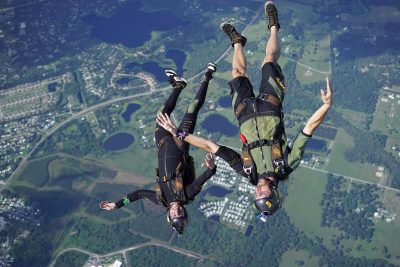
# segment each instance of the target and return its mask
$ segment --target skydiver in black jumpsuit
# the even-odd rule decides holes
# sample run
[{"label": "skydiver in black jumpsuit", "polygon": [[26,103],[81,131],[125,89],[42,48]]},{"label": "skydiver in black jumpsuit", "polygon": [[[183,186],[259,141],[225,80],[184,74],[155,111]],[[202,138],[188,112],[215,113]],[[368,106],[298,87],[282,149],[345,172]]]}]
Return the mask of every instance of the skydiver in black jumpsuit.
[{"label": "skydiver in black jumpsuit", "polygon": [[[207,155],[203,164],[208,169],[202,174],[195,179],[193,158],[189,154],[189,144],[183,141],[184,137],[175,137],[163,128],[157,122],[155,133],[155,138],[158,150],[158,161],[156,191],[148,190],[138,190],[130,193],[122,199],[116,202],[100,202],[100,208],[107,210],[115,210],[139,199],[147,199],[156,204],[165,206],[168,211],[167,218],[172,228],[178,232],[178,234],[183,234],[184,227],[187,221],[187,213],[183,205],[189,203],[201,190],[205,182],[217,171],[212,154]],[[189,133],[193,133],[195,128],[198,113],[205,101],[208,85],[216,69],[216,64],[209,63],[202,82],[194,100],[189,106],[179,127]],[[180,94],[187,84],[186,80],[180,77],[173,70],[165,70],[166,74],[169,78],[169,81],[173,87],[173,91],[166,101],[163,108],[160,112],[170,115],[175,107]]]}]

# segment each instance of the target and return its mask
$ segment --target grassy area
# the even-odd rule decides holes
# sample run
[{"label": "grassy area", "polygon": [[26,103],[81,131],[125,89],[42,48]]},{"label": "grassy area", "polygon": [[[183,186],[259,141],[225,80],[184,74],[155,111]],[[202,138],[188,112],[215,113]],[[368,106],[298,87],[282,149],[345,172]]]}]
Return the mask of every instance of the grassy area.
[{"label": "grassy area", "polygon": [[376,131],[378,131],[384,134],[391,135],[395,137],[398,137],[400,130],[400,118],[398,115],[400,112],[400,94],[391,93],[391,92],[382,91],[379,97],[376,107],[371,128]]},{"label": "grassy area", "polygon": [[104,224],[92,219],[80,218],[71,229],[69,235],[65,238],[63,246],[64,248],[73,247],[77,247],[85,249],[95,253],[99,253],[100,254],[105,253],[130,246],[147,241],[147,239],[143,238],[128,231],[125,223],[116,223],[109,225]]},{"label": "grassy area", "polygon": [[340,113],[346,115],[343,117],[353,125],[360,129],[367,130],[366,127],[368,119],[368,115],[364,113],[336,107],[336,110],[340,111]]},{"label": "grassy area", "polygon": [[157,247],[151,246],[153,247],[146,247],[136,250],[131,251],[128,255],[129,257],[129,262],[134,266],[196,266],[198,260],[172,251],[164,248]]},{"label": "grassy area", "polygon": [[55,266],[60,267],[83,266],[88,259],[90,257],[86,254],[85,254],[78,252],[73,251],[71,252],[67,252],[63,254],[58,258]]},{"label": "grassy area", "polygon": [[50,163],[56,159],[58,158],[54,155],[46,157],[30,161],[23,171],[16,180],[27,182],[27,183],[32,185],[35,187],[41,187],[45,185],[48,181],[50,177],[49,174],[49,167]]},{"label": "grassy area", "polygon": [[289,250],[283,254],[280,261],[280,266],[285,267],[304,266],[311,267],[315,266],[319,266],[319,258],[311,255],[309,251],[303,250]]},{"label": "grassy area", "polygon": [[341,244],[344,246],[344,251],[347,251],[349,255],[356,257],[365,257],[368,259],[379,259],[383,258],[387,260],[391,263],[396,265],[400,265],[400,252],[399,248],[400,232],[400,227],[393,224],[387,223],[382,221],[378,221],[375,225],[375,231],[371,242],[361,241],[357,240],[357,241],[351,239],[343,240]]},{"label": "grassy area", "polygon": [[283,206],[290,216],[292,222],[301,230],[311,237],[318,236],[324,240],[324,244],[329,247],[331,246],[330,241],[335,235],[339,235],[341,233],[333,228],[321,227],[320,225],[322,212],[320,204],[325,188],[327,182],[326,175],[318,172],[303,168],[298,168],[291,176],[288,188],[288,196],[284,201]]},{"label": "grassy area", "polygon": [[328,171],[336,173],[340,175],[344,175],[375,183],[380,181],[375,176],[376,168],[371,165],[363,164],[355,162],[351,162],[346,160],[344,155],[346,151],[354,146],[354,142],[350,135],[347,134],[343,129],[339,129],[337,133],[332,151],[330,157],[328,167]]}]

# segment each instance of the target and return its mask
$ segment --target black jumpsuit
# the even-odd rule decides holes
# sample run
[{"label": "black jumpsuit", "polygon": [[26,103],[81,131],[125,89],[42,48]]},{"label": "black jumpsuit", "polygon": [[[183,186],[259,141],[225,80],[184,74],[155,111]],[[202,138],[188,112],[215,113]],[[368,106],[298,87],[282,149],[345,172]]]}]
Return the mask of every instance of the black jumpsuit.
[{"label": "black jumpsuit", "polygon": [[[158,163],[159,177],[169,177],[175,173],[178,166],[183,160],[184,154],[189,152],[189,145],[184,141],[184,151],[181,150],[172,138],[168,138],[164,144],[160,148],[158,152]],[[194,100],[186,112],[182,121],[179,126],[179,129],[181,129],[188,133],[193,133],[195,128],[198,113],[205,101],[209,82],[203,80]],[[203,185],[216,172],[216,168],[212,169],[208,169],[201,175],[194,180],[190,181],[187,177],[183,177],[185,193],[188,199],[192,199],[200,192]],[[161,204],[157,199],[155,191],[147,190],[138,190],[127,195],[128,198],[131,202],[143,198],[148,199],[157,204]],[[177,101],[182,90],[180,89],[174,88],[171,94],[166,101],[161,113],[170,115],[175,108]],[[165,136],[173,136],[158,124],[156,126],[155,137],[157,146]],[[123,206],[122,200],[116,202],[118,208]],[[168,204],[170,203],[168,194],[164,193]]]}]

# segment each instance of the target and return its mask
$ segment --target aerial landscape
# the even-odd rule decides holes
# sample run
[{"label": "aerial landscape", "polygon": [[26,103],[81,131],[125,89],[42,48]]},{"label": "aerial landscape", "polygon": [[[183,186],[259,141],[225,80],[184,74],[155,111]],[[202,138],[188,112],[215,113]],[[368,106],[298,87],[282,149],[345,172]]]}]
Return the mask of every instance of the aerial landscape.
[{"label": "aerial landscape", "polygon": [[[218,69],[209,85],[206,101],[199,114],[195,133],[240,151],[239,129],[232,107],[230,93],[232,47],[220,27],[221,22],[231,21],[248,38],[244,51],[249,64],[248,73],[255,87],[259,85],[268,33],[263,1],[215,0],[70,0],[62,1],[40,0],[5,0],[0,3],[0,148],[0,266],[319,266],[400,266],[400,75],[400,2],[396,0],[276,0],[281,27],[279,34],[282,50],[279,63],[283,71],[287,90],[284,103],[285,129],[288,139],[293,141],[311,115],[320,105],[320,91],[325,85],[325,76],[331,78],[334,95],[332,108],[308,144],[298,169],[279,187],[283,195],[283,207],[265,222],[258,220],[253,202],[254,187],[220,158],[216,158],[217,171],[193,202],[186,207],[190,215],[184,235],[178,236],[167,223],[165,210],[147,200],[142,200],[110,213],[99,208],[100,200],[116,201],[139,188],[154,190],[157,149],[154,139],[156,114],[172,90],[163,70],[172,69],[189,81],[178,101],[173,117],[179,123],[197,91],[208,62],[218,63]],[[202,173],[201,161],[207,153],[191,146],[190,154],[196,159],[196,173]]]}]

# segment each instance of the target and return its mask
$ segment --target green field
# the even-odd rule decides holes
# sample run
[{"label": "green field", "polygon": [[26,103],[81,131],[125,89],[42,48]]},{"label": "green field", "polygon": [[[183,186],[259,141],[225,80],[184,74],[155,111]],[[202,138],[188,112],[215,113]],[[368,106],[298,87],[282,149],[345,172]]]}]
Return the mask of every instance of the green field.
[{"label": "green field", "polygon": [[384,258],[391,263],[396,265],[400,265],[400,249],[399,251],[400,243],[400,227],[393,224],[387,223],[382,221],[378,221],[375,225],[375,231],[371,242],[361,241],[355,241],[350,239],[344,240],[340,243],[344,246],[344,251],[349,251],[348,254],[355,257],[365,257],[369,259],[379,259]]},{"label": "green field", "polygon": [[374,115],[373,120],[371,127],[374,130],[390,136],[398,137],[400,132],[400,118],[398,115],[400,112],[400,94],[393,93],[384,91],[382,91],[379,96]]},{"label": "green field", "polygon": [[283,254],[280,260],[280,262],[279,266],[284,267],[295,267],[300,266],[315,267],[319,266],[319,258],[311,255],[309,251],[303,250],[289,250]]},{"label": "green field", "polygon": [[50,163],[56,159],[57,159],[57,156],[52,156],[44,157],[39,159],[30,161],[23,171],[19,176],[17,179],[18,181],[22,181],[31,185],[35,187],[41,187],[45,185],[48,181],[50,177],[49,176],[49,170],[48,170]]},{"label": "green field", "polygon": [[146,247],[136,250],[130,251],[128,255],[131,266],[192,266],[208,266],[199,263],[198,264],[199,260],[184,255],[164,248],[151,246],[152,247]]},{"label": "green field", "polygon": [[288,213],[292,222],[301,230],[311,237],[316,236],[320,237],[324,240],[324,244],[328,247],[331,246],[330,241],[335,235],[338,236],[341,232],[330,227],[320,227],[322,211],[320,205],[327,182],[326,175],[321,173],[300,167],[291,176],[288,187],[288,196],[284,201],[283,206]]},{"label": "green field", "polygon": [[92,218],[89,219],[85,218],[79,218],[76,222],[63,242],[63,248],[74,247],[82,248],[92,252],[100,254],[106,253],[138,244],[147,241],[147,239],[129,232],[126,226],[126,222],[121,221],[112,225],[106,224]]},{"label": "green field", "polygon": [[87,260],[88,260],[89,256],[85,254],[73,251],[74,252],[67,252],[63,254],[58,258],[56,263],[55,266],[60,267],[82,266],[84,265]]},{"label": "green field", "polygon": [[343,129],[339,129],[336,136],[331,154],[330,155],[328,167],[328,171],[339,174],[375,183],[379,182],[378,178],[375,177],[375,173],[377,169],[371,165],[356,163],[358,162],[350,162],[346,160],[344,155],[346,151],[350,149],[354,146],[354,142],[350,135],[347,134]]}]

